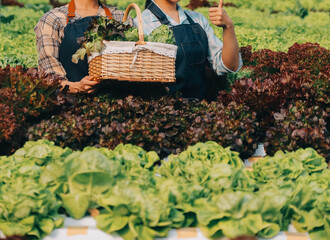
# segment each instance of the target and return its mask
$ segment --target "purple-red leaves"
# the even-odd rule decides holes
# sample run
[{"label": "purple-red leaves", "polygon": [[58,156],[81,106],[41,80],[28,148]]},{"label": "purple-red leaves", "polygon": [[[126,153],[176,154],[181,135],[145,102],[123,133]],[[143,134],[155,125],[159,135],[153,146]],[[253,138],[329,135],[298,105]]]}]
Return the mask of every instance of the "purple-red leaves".
[{"label": "purple-red leaves", "polygon": [[[129,143],[144,147],[147,151],[154,150],[162,157],[172,153],[179,153],[197,142],[214,141],[225,147],[229,146],[240,153],[243,158],[253,154],[258,143],[265,142],[268,154],[272,154],[281,149],[293,151],[299,148],[312,147],[329,159],[329,125],[330,67],[330,51],[315,44],[294,44],[287,53],[271,51],[267,49],[251,53],[251,47],[240,48],[246,69],[252,70],[251,77],[240,77],[231,87],[231,92],[219,92],[217,99],[212,102],[183,99],[178,95],[174,96],[152,97],[148,94],[143,97],[127,96],[130,90],[122,93],[128,97],[114,97],[108,94],[65,96],[56,94],[56,79],[40,77],[35,69],[25,70],[19,67],[0,69],[1,101],[3,127],[0,140],[12,141],[11,135],[25,135],[31,140],[45,138],[54,141],[57,145],[80,149],[86,146],[104,146],[112,149],[121,143]],[[153,87],[132,84],[130,88],[153,92]],[[40,114],[60,105],[57,111],[50,115]],[[109,90],[113,90],[128,89],[112,85]],[[20,125],[29,122],[29,131]],[[20,129],[23,134],[14,134]],[[39,116],[38,120],[30,116]]]}]

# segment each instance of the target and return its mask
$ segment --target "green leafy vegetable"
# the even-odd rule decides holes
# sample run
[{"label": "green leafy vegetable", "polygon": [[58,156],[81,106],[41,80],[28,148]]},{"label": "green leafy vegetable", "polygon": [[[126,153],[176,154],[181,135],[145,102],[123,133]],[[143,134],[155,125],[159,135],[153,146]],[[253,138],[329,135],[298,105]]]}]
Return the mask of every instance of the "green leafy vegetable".
[{"label": "green leafy vegetable", "polygon": [[132,168],[141,167],[147,169],[152,168],[154,164],[160,160],[160,159],[156,152],[151,151],[147,152],[139,146],[135,146],[131,144],[119,144],[113,151],[116,161],[117,161],[121,162],[124,168],[128,169]]},{"label": "green leafy vegetable", "polygon": [[[102,151],[95,149],[87,148],[82,152],[75,152],[69,155],[61,165],[55,164],[47,166],[45,174],[40,177],[43,183],[52,187],[55,192],[59,194],[63,202],[63,206],[73,218],[79,219],[83,217],[88,209],[89,208],[93,207],[99,195],[108,190],[115,182],[115,178],[119,176],[121,172],[120,169],[120,164],[108,158]],[[53,177],[49,177],[49,172],[55,169],[57,170]]]},{"label": "green leafy vegetable", "polygon": [[258,235],[267,238],[269,238],[277,235],[281,228],[274,222],[268,222],[264,219],[263,214],[268,212],[277,216],[281,216],[278,208],[275,207],[271,204],[276,201],[272,198],[277,195],[270,196],[259,194],[255,194],[237,191],[237,192],[228,191],[220,195],[215,196],[209,200],[201,199],[196,202],[197,214],[198,220],[201,225],[201,229],[206,236],[212,238],[224,236],[231,238],[235,238],[241,236],[253,236]]},{"label": "green leafy vegetable", "polygon": [[244,165],[241,159],[239,158],[238,153],[230,151],[230,148],[224,148],[214,142],[210,141],[205,143],[198,143],[193,146],[189,146],[188,149],[177,156],[171,155],[168,158],[157,171],[160,175],[168,177],[173,176],[175,177],[180,176],[184,176],[187,180],[191,181],[192,179],[197,177],[200,182],[207,180],[209,174],[211,169],[215,164],[220,163],[224,163],[229,164],[234,167],[239,169],[243,167]]},{"label": "green leafy vegetable", "polygon": [[[102,51],[105,45],[104,45],[103,41],[128,41],[137,42],[139,39],[138,29],[129,25],[128,20],[122,23],[113,19],[109,20],[105,17],[101,17],[97,18],[93,18],[93,20],[85,33],[83,38],[79,39],[78,42],[81,42],[81,46],[72,57],[72,62],[76,63],[80,60],[84,60],[86,53],[89,57],[93,53],[98,53]],[[144,36],[145,41],[154,42],[166,43],[171,44],[175,44],[172,30],[170,30],[168,26],[162,24],[161,26],[152,31],[152,33],[148,36]]]},{"label": "green leafy vegetable", "polygon": [[42,166],[47,164],[52,161],[60,161],[67,156],[72,153],[72,150],[68,148],[62,148],[54,145],[54,143],[47,140],[39,140],[35,142],[31,141],[26,142],[23,148],[20,149],[15,152],[14,157],[19,156],[29,159],[33,161],[38,165]]},{"label": "green leafy vegetable", "polygon": [[152,42],[157,42],[171,44],[175,44],[175,40],[173,35],[173,31],[166,25],[161,25],[161,26],[152,31],[150,35],[147,36],[147,41]]},{"label": "green leafy vegetable", "polygon": [[143,148],[129,144],[120,144],[113,150],[105,148],[86,147],[82,152],[55,146],[52,142],[42,140],[35,142],[29,142],[13,155],[0,157],[0,229],[7,235],[23,235],[41,238],[62,225],[63,219],[57,214],[61,205],[72,218],[82,218],[90,208],[96,208],[101,212],[96,217],[97,227],[108,233],[116,233],[125,239],[153,239],[159,237],[166,237],[171,228],[200,227],[205,236],[211,238],[225,237],[234,238],[241,236],[258,236],[264,238],[274,237],[281,231],[286,231],[291,222],[299,232],[308,232],[312,240],[325,239],[329,232],[329,201],[330,173],[323,158],[312,149],[300,149],[295,152],[278,152],[272,157],[266,157],[254,164],[252,172],[244,167],[238,154],[213,142],[199,143],[188,148],[177,156],[172,155],[159,166],[160,158],[154,151],[147,152]]},{"label": "green leafy vegetable", "polygon": [[253,173],[256,180],[262,182],[266,183],[270,180],[278,180],[279,178],[283,178],[289,180],[295,180],[302,176],[307,176],[309,173],[320,172],[327,168],[327,164],[325,162],[323,157],[319,155],[316,151],[310,148],[305,149],[300,149],[295,152],[290,152],[286,153],[279,151],[272,157],[266,157],[262,159],[253,165]]},{"label": "green leafy vegetable", "polygon": [[[101,199],[100,199],[99,204],[105,208],[96,219],[98,228],[110,234],[116,232],[125,239],[153,239],[156,237],[166,237],[171,227],[172,222],[171,219],[171,207],[164,201],[156,196],[158,196],[157,191],[150,189],[145,190],[133,182],[122,181],[118,184]],[[177,219],[176,217],[173,221]]]},{"label": "green leafy vegetable", "polygon": [[56,199],[55,195],[34,180],[26,177],[18,177],[0,187],[0,230],[7,236],[17,235],[22,236],[33,236],[39,239],[51,233],[56,228],[63,226],[64,218],[57,214],[60,207],[60,202]]},{"label": "green leafy vegetable", "polygon": [[124,35],[125,33],[125,39],[128,41],[137,42],[139,39],[138,29],[134,27],[132,28],[131,28],[126,31],[125,31]]}]

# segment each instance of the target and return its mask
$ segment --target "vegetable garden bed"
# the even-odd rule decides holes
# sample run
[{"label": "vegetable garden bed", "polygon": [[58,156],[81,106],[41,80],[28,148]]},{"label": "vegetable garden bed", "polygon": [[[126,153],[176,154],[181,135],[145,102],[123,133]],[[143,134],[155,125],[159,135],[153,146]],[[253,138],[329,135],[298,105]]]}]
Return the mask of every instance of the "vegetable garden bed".
[{"label": "vegetable garden bed", "polygon": [[10,154],[23,145],[28,140],[48,139],[63,147],[67,146],[77,150],[89,146],[107,147],[112,149],[121,143],[129,143],[144,147],[147,151],[154,150],[163,158],[171,153],[179,154],[190,145],[211,140],[240,153],[242,158],[247,158],[253,154],[258,143],[264,143],[267,154],[273,155],[278,150],[294,151],[300,148],[312,147],[329,161],[330,152],[329,141],[329,105],[330,51],[315,44],[294,44],[287,53],[268,50],[251,52],[251,47],[240,48],[246,67],[240,72],[231,76],[234,83],[221,92],[213,91],[219,87],[210,81],[209,101],[200,101],[183,99],[179,96],[162,96],[165,91],[161,85],[135,84],[127,85],[123,84],[113,85],[94,95],[69,95],[59,91],[59,79],[53,76],[43,77],[34,69],[25,70],[21,67],[0,69],[0,109],[0,118],[2,122],[0,130],[0,154]]},{"label": "vegetable garden bed", "polygon": [[142,148],[131,145],[119,145],[113,151],[105,148],[86,147],[82,152],[56,146],[52,143],[44,140],[28,142],[11,157],[0,157],[1,166],[0,171],[0,229],[7,235],[26,235],[32,238],[42,238],[63,225],[63,212],[76,219],[80,219],[87,215],[89,209],[95,209],[91,213],[95,218],[97,228],[109,234],[115,233],[126,239],[153,239],[157,237],[167,237],[171,228],[199,227],[204,236],[211,238],[249,236],[258,236],[264,238],[274,238],[281,230],[287,231],[290,223],[300,232],[309,232],[310,239],[326,239],[329,229],[327,223],[330,172],[324,159],[312,149],[300,149],[295,152],[277,152],[274,157],[265,157],[254,164],[252,171],[245,168],[238,154],[213,142],[199,143],[191,147],[177,156],[171,155],[159,165],[159,156],[154,152],[146,152]]},{"label": "vegetable garden bed", "polygon": [[[42,240],[86,240],[96,239],[101,240],[116,240],[123,239],[116,234],[110,235],[103,232],[96,227],[96,222],[94,218],[90,217],[86,217],[80,220],[76,220],[71,218],[66,217],[63,228],[55,230],[48,236]],[[209,240],[203,234],[199,228],[183,228],[179,229],[173,229],[169,231],[168,237],[164,238],[157,238],[157,240]],[[298,233],[291,225],[291,231],[287,232],[281,232],[270,240],[288,240],[292,239],[297,240],[309,240],[308,234],[304,233]],[[248,237],[241,237],[234,240],[261,240],[264,238]],[[220,238],[217,240],[228,240],[228,238]]]},{"label": "vegetable garden bed", "polygon": [[[60,91],[59,78],[38,73],[33,27],[41,16],[51,8],[46,0],[21,0],[26,7],[3,7],[1,12],[0,47],[0,147],[0,187],[0,229],[8,235],[24,235],[29,239],[43,238],[48,239],[73,234],[71,238],[92,239],[88,236],[74,235],[91,223],[91,230],[99,233],[98,237],[118,234],[126,239],[137,237],[144,240],[160,237],[177,238],[189,227],[192,236],[223,237],[234,238],[241,235],[268,237],[278,240],[291,238],[285,234],[291,222],[302,235],[300,239],[307,239],[306,231],[311,239],[327,239],[330,234],[329,223],[329,171],[327,167],[330,161],[329,114],[330,79],[329,20],[328,7],[323,0],[313,1],[229,1],[226,10],[233,19],[242,54],[244,66],[240,72],[216,79],[210,79],[209,98],[203,101],[183,99],[180,95],[164,96],[165,90],[159,85],[138,84],[102,86],[103,90],[93,95],[72,95]],[[242,159],[249,158],[255,151],[259,143],[264,143],[268,156],[257,161],[250,169],[244,168]],[[123,9],[127,6],[127,0],[113,0],[114,4]],[[92,208],[101,213],[93,219],[88,212]],[[195,10],[207,14],[207,8],[199,8]],[[222,32],[215,27],[216,35],[221,36]],[[137,4],[143,5],[145,1],[137,0]],[[62,229],[64,218],[67,228]],[[182,5],[188,5],[189,1],[182,1]],[[72,228],[74,223],[81,227]]]}]

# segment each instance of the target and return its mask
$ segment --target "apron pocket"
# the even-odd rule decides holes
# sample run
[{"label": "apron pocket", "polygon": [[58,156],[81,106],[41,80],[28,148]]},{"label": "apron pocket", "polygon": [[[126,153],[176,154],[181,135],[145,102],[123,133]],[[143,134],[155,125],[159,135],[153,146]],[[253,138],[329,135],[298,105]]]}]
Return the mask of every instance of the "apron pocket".
[{"label": "apron pocket", "polygon": [[195,65],[204,63],[206,56],[204,49],[200,41],[198,42],[194,42],[182,44],[181,42],[181,46],[183,50],[186,61],[191,65]]}]

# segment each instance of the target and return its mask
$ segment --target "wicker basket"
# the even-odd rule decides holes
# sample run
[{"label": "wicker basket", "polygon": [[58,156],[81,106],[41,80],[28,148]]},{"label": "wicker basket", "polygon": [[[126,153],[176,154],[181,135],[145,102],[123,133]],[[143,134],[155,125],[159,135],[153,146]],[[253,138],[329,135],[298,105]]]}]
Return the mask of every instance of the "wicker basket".
[{"label": "wicker basket", "polygon": [[[123,81],[152,82],[175,82],[175,58],[162,55],[149,50],[141,50],[137,52],[127,53],[105,53],[98,56],[93,58],[89,62],[89,75],[102,79],[111,79]],[[139,41],[135,43],[135,46],[140,45],[145,45],[143,27],[143,23],[140,8],[132,2],[127,8],[124,15],[123,21],[126,21],[129,13],[132,8],[135,8],[137,15],[138,23]],[[124,43],[132,43],[130,42],[121,42]],[[158,44],[157,42],[152,44]],[[172,47],[177,47],[173,45]]]}]

